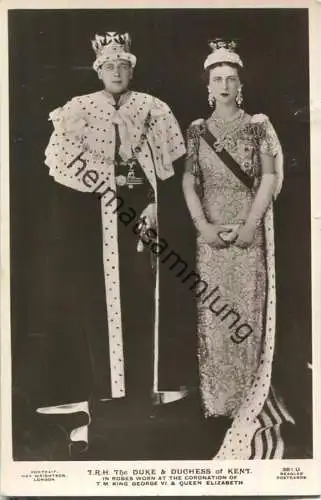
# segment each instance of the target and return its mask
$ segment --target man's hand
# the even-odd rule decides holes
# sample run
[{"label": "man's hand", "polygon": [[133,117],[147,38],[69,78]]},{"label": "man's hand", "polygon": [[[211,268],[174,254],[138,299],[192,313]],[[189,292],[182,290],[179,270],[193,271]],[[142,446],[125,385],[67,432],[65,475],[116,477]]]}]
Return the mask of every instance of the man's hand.
[{"label": "man's hand", "polygon": [[157,227],[157,212],[156,203],[150,203],[142,212],[140,216],[140,219],[145,221],[144,228],[146,230],[150,228],[156,229]]},{"label": "man's hand", "polygon": [[137,251],[141,253],[144,249],[144,244],[142,239],[148,230],[151,229],[157,230],[157,208],[156,203],[150,203],[142,212],[139,218],[140,221],[142,221],[140,225],[140,231],[139,240],[137,246]]}]

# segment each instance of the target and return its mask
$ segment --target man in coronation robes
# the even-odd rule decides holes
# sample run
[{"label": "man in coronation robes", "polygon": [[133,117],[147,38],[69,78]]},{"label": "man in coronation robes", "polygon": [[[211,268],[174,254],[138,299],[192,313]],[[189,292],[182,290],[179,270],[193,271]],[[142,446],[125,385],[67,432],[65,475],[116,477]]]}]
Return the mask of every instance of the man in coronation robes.
[{"label": "man in coronation robes", "polygon": [[[164,282],[158,256],[162,214],[162,185],[174,174],[173,163],[185,154],[184,141],[177,121],[167,104],[148,94],[129,90],[137,58],[130,52],[130,35],[111,32],[103,36],[97,35],[92,42],[96,57],[93,67],[103,84],[103,90],[75,97],[49,114],[54,127],[47,149],[45,163],[55,181],[67,187],[97,198],[101,209],[96,218],[101,221],[101,248],[80,263],[74,275],[78,281],[83,274],[93,280],[88,269],[95,257],[100,256],[101,276],[96,273],[96,292],[82,283],[80,291],[70,282],[70,295],[79,293],[78,330],[74,335],[71,356],[80,357],[78,345],[86,339],[93,383],[83,387],[81,375],[75,391],[65,390],[63,398],[55,397],[54,405],[38,407],[38,413],[67,413],[80,410],[90,412],[88,402],[91,396],[96,401],[107,401],[107,405],[114,405],[110,400],[117,399],[148,409],[151,404],[177,401],[186,395],[188,365],[182,360],[190,343],[169,309],[162,314]],[[64,287],[73,275],[65,260]],[[92,311],[98,310],[103,295],[104,315],[93,317]],[[74,312],[74,308],[63,305],[65,318]],[[90,227],[87,219],[77,221],[77,226]],[[88,241],[77,241],[79,252]],[[69,261],[74,267],[78,251]],[[172,306],[178,310],[172,299]],[[94,227],[98,221],[92,221]]]}]

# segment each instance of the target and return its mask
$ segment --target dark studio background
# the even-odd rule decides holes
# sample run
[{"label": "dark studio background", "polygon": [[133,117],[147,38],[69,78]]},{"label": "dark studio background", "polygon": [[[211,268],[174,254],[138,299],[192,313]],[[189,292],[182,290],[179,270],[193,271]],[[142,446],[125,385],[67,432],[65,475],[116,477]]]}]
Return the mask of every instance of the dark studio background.
[{"label": "dark studio background", "polygon": [[[285,160],[285,179],[283,191],[275,206],[277,299],[277,341],[274,371],[275,383],[297,422],[298,455],[303,458],[311,452],[311,382],[307,364],[311,359],[309,117],[308,11],[301,9],[127,10],[97,10],[9,10],[10,103],[10,150],[12,353],[14,406],[17,415],[26,400],[31,408],[53,402],[59,390],[89,386],[90,374],[73,348],[75,340],[86,351],[85,335],[79,336],[77,332],[87,329],[101,329],[100,314],[104,307],[100,234],[100,221],[97,217],[97,202],[85,194],[72,191],[53,182],[44,163],[44,151],[52,129],[48,119],[48,113],[74,96],[99,90],[100,82],[91,67],[94,57],[90,42],[96,33],[111,31],[131,32],[132,50],[138,59],[132,87],[136,90],[153,94],[168,103],[184,131],[192,120],[209,114],[206,84],[202,79],[202,64],[209,51],[207,40],[217,36],[240,39],[239,51],[246,65],[244,88],[245,108],[249,113],[266,113],[276,128],[284,148]],[[166,186],[173,222],[170,230],[174,248],[182,248],[181,257],[193,260],[193,233],[180,188],[182,162],[178,162],[176,175]],[[182,322],[191,325],[193,321],[191,309],[181,304],[175,310]],[[74,375],[70,367],[71,360],[82,369]],[[68,343],[62,334],[67,328],[71,335]],[[24,420],[14,415],[14,427]]]}]

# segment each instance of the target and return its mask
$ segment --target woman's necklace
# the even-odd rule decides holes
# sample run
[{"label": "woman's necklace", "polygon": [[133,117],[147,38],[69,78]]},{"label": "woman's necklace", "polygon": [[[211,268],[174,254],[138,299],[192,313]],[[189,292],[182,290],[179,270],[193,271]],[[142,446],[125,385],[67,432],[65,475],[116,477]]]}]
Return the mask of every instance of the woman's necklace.
[{"label": "woman's necklace", "polygon": [[235,142],[235,136],[240,129],[244,116],[244,110],[240,109],[230,118],[222,118],[214,111],[210,118],[209,117],[208,122],[214,126],[216,139],[217,139],[214,145],[216,151],[220,151],[224,148],[233,146]]}]

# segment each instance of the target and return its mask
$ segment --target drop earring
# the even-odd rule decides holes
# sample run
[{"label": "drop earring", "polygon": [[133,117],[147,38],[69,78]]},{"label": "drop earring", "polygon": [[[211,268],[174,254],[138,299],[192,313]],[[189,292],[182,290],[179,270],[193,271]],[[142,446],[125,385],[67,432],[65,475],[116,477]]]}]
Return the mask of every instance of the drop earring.
[{"label": "drop earring", "polygon": [[239,107],[240,107],[243,101],[242,90],[242,88],[240,87],[237,92],[236,98],[236,102]]},{"label": "drop earring", "polygon": [[213,108],[215,104],[215,98],[211,89],[209,85],[208,88],[208,100],[210,107],[212,107]]}]

